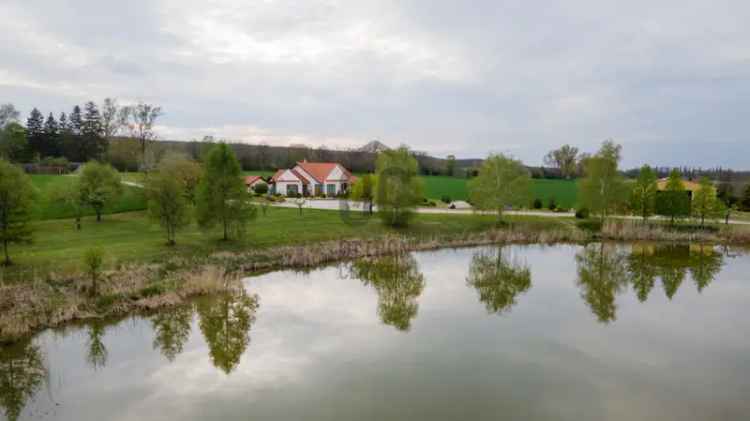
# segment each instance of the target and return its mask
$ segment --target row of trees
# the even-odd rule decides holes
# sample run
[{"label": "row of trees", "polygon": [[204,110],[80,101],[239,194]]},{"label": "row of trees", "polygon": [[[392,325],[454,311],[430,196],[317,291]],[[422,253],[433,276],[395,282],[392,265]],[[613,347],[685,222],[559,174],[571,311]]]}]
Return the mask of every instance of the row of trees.
[{"label": "row of trees", "polygon": [[0,157],[12,162],[27,163],[50,157],[61,157],[73,162],[86,162],[90,160],[106,160],[110,142],[117,136],[124,135],[138,142],[140,146],[141,162],[145,161],[147,147],[156,137],[154,126],[157,119],[162,113],[160,107],[144,103],[126,106],[120,106],[115,98],[106,98],[100,106],[89,100],[82,109],[79,105],[74,106],[69,114],[63,112],[56,118],[52,112],[46,116],[36,108],[31,109],[25,127],[18,122],[20,114],[11,103],[0,106]]}]

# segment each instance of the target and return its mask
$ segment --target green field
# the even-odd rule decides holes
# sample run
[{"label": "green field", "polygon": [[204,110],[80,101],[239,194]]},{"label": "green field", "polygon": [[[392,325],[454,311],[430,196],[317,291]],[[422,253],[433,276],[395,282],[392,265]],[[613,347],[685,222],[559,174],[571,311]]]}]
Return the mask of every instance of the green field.
[{"label": "green field", "polygon": [[[577,198],[577,185],[575,180],[532,179],[532,200],[536,198],[542,199],[545,209],[550,199],[554,199],[558,206],[567,209],[575,207]],[[467,180],[463,178],[459,178],[446,176],[421,176],[425,189],[425,196],[431,199],[438,200],[447,195],[452,200],[468,200]]]},{"label": "green field", "polygon": [[[66,205],[60,201],[55,199],[56,195],[67,186],[75,181],[75,176],[45,175],[31,175],[32,183],[36,189],[37,196],[33,213],[33,218],[39,220],[70,218],[74,216],[73,211]],[[123,194],[119,200],[104,212],[108,214],[143,210],[146,208],[146,204],[142,189],[128,186],[124,186]],[[94,215],[94,211],[89,208],[86,212],[87,215]]]}]

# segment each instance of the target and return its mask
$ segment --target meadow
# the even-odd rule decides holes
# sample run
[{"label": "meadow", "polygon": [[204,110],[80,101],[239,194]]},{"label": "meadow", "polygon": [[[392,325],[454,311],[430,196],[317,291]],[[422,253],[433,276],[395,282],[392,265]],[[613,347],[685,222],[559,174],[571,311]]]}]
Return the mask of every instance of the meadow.
[{"label": "meadow", "polygon": [[[32,216],[36,220],[42,220],[72,218],[75,213],[60,198],[60,193],[75,181],[75,176],[43,175],[31,175],[32,183],[36,190],[36,198]],[[123,193],[119,200],[107,208],[104,213],[108,214],[146,210],[146,201],[142,189],[129,186],[123,186]],[[84,215],[94,215],[93,209],[87,209]]]}]

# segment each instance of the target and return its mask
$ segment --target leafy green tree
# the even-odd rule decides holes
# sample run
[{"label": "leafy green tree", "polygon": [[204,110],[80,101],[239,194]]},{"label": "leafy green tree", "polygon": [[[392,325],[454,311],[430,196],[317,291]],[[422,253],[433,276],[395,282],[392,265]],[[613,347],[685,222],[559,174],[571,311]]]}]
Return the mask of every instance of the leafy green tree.
[{"label": "leafy green tree", "polygon": [[98,295],[98,288],[104,261],[104,252],[99,248],[91,248],[85,251],[83,261],[85,270],[91,280],[91,291],[94,296]]},{"label": "leafy green tree", "polygon": [[724,208],[722,207],[723,203],[717,198],[716,191],[711,180],[707,177],[702,177],[700,180],[700,184],[699,188],[694,194],[691,205],[692,211],[694,216],[700,219],[702,228],[705,224],[705,218],[715,218],[719,217],[723,214]]},{"label": "leafy green tree", "polygon": [[627,260],[627,268],[630,275],[630,279],[637,297],[640,302],[645,302],[654,286],[657,273],[657,269],[653,262],[653,258],[649,254],[650,248],[635,244],[633,250]]},{"label": "leafy green tree", "polygon": [[446,167],[446,175],[450,176],[454,176],[455,174],[456,162],[456,157],[453,155],[448,155],[446,159],[445,165]]},{"label": "leafy green tree", "polygon": [[38,346],[33,344],[32,338],[26,338],[14,343],[0,346],[0,405],[4,410],[5,417],[10,421],[16,421],[19,417],[29,399],[32,399],[45,383],[48,374],[42,353]]},{"label": "leafy green tree", "polygon": [[544,160],[545,165],[559,169],[563,177],[568,178],[568,179],[575,175],[577,167],[578,148],[566,144],[560,148],[549,152],[545,157]]},{"label": "leafy green tree", "polygon": [[467,284],[478,290],[480,302],[484,302],[488,312],[500,314],[511,309],[516,303],[516,296],[529,290],[531,286],[531,273],[529,267],[510,260],[502,253],[502,248],[498,248],[494,253],[480,252],[474,255],[471,262],[467,279]]},{"label": "leafy green tree", "polygon": [[190,205],[184,184],[180,183],[180,173],[176,171],[175,166],[160,165],[156,174],[149,177],[146,186],[146,192],[148,200],[148,208],[151,218],[158,221],[166,233],[168,245],[173,246],[175,241],[176,232],[190,223],[191,217]]},{"label": "leafy green tree", "polygon": [[147,158],[147,150],[150,144],[156,140],[157,136],[154,129],[158,117],[162,115],[161,107],[150,104],[140,102],[133,106],[124,107],[120,113],[120,120],[124,126],[128,129],[130,136],[138,141],[141,147],[141,155],[143,170],[148,171]]},{"label": "leafy green tree", "polygon": [[424,277],[420,272],[416,260],[409,254],[399,254],[397,255],[360,259],[351,264],[349,270],[350,276],[361,281],[365,285],[370,285],[374,287],[378,295],[378,313],[383,323],[402,331],[410,330],[411,321],[418,314],[418,304],[416,300],[421,294],[425,285]]},{"label": "leafy green tree", "polygon": [[502,214],[504,209],[509,206],[520,206],[529,203],[531,195],[531,179],[527,170],[520,161],[499,154],[488,156],[481,165],[478,176],[468,182],[470,200],[475,207],[482,210],[496,211],[498,222],[502,221]]},{"label": "leafy green tree", "polygon": [[234,291],[221,294],[214,297],[204,299],[199,301],[196,307],[199,318],[199,327],[209,348],[209,353],[212,363],[226,374],[230,374],[237,366],[250,341],[250,329],[255,320],[255,313],[259,305],[257,297],[248,295],[244,288]]},{"label": "leafy green tree", "polygon": [[372,213],[372,204],[375,193],[377,177],[371,174],[366,174],[361,177],[359,177],[352,187],[351,196],[353,200],[358,200],[363,202],[365,207],[371,215]]},{"label": "leafy green tree", "polygon": [[33,108],[27,120],[26,129],[28,143],[33,153],[38,156],[43,157],[47,155],[48,148],[46,144],[46,136],[44,132],[44,118],[41,112],[37,108]]},{"label": "leafy green tree", "polygon": [[62,189],[53,193],[52,199],[63,204],[72,211],[74,218],[76,230],[80,231],[82,227],[82,218],[88,205],[87,198],[84,191],[80,186],[80,180],[75,180],[74,182],[66,184]]},{"label": "leafy green tree", "polygon": [[689,271],[699,293],[712,282],[715,277],[720,273],[725,261],[721,253],[717,253],[711,245],[696,245],[691,247]]},{"label": "leafy green tree", "polygon": [[597,154],[586,159],[585,164],[585,177],[579,183],[579,189],[580,199],[584,207],[588,208],[593,213],[599,215],[603,223],[607,216],[622,208],[628,196],[628,190],[623,177],[619,174],[618,166],[620,147],[607,140]]},{"label": "leafy green tree", "polygon": [[94,161],[84,165],[81,171],[79,182],[80,193],[86,203],[96,212],[97,222],[101,222],[101,215],[106,208],[118,200],[123,190],[119,173],[108,164],[104,164]]},{"label": "leafy green tree", "polygon": [[87,349],[86,360],[91,367],[95,370],[103,369],[106,364],[109,355],[107,347],[103,340],[106,330],[106,321],[99,319],[94,319],[93,321],[89,322],[87,334]]},{"label": "leafy green tree", "polygon": [[33,153],[28,144],[26,129],[20,124],[16,122],[10,122],[4,126],[4,129],[0,129],[0,157],[11,162],[30,162],[33,157]]},{"label": "leafy green tree", "polygon": [[182,187],[186,198],[190,204],[195,205],[198,186],[203,174],[203,169],[199,163],[189,158],[183,154],[177,153],[168,153],[160,160],[158,168],[160,171],[172,174],[179,182]]},{"label": "leafy green tree", "polygon": [[395,227],[402,227],[407,226],[414,213],[414,209],[421,201],[423,189],[421,181],[418,177],[419,167],[417,161],[406,147],[402,146],[400,148],[381,152],[376,159],[377,189],[375,196],[375,200],[378,206],[378,213],[381,219],[385,224]]},{"label": "leafy green tree", "polygon": [[669,217],[671,225],[674,225],[676,219],[686,217],[690,215],[690,198],[687,193],[680,174],[677,169],[673,169],[670,173],[664,191],[659,193],[657,199],[657,214]]},{"label": "leafy green tree", "polygon": [[631,208],[634,214],[642,217],[644,222],[655,213],[657,189],[657,178],[656,174],[648,165],[644,165],[640,170],[639,175],[631,192]]},{"label": "leafy green tree", "polygon": [[21,169],[0,158],[0,242],[3,246],[4,254],[4,265],[10,265],[9,245],[12,243],[27,242],[31,240],[31,229],[29,225],[34,196],[34,189],[30,179]]},{"label": "leafy green tree", "polygon": [[200,226],[206,229],[213,228],[218,222],[223,227],[223,240],[229,240],[230,236],[239,236],[243,234],[248,220],[256,217],[257,209],[249,204],[248,195],[241,174],[240,166],[232,149],[224,143],[219,143],[214,146],[206,157],[204,174],[198,187],[197,196],[197,219]]}]

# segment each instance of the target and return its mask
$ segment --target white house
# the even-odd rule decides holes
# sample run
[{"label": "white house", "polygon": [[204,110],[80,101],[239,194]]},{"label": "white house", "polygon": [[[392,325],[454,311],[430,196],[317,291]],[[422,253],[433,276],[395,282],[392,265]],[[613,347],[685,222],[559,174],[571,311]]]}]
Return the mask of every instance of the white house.
[{"label": "white house", "polygon": [[294,168],[278,170],[271,179],[272,187],[272,192],[287,196],[299,194],[306,196],[319,196],[324,195],[330,197],[345,193],[356,179],[350,172],[338,163],[329,163],[300,161]]}]

